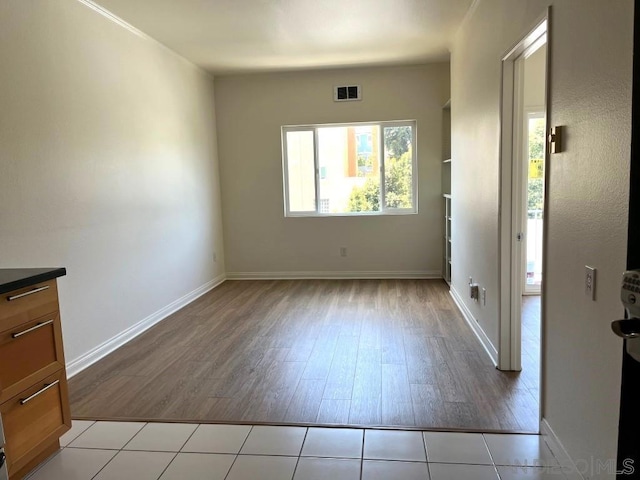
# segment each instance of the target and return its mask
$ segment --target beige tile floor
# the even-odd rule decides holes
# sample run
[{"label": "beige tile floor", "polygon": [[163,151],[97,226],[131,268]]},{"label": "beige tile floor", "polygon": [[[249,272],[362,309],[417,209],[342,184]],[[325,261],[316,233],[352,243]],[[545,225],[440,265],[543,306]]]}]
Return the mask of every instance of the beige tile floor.
[{"label": "beige tile floor", "polygon": [[29,480],[355,480],[521,480],[560,480],[565,478],[555,458],[541,437],[534,435],[483,434],[363,429],[234,425],[209,425],[121,422],[98,422],[74,421],[72,430],[61,438],[61,450],[30,475]]}]

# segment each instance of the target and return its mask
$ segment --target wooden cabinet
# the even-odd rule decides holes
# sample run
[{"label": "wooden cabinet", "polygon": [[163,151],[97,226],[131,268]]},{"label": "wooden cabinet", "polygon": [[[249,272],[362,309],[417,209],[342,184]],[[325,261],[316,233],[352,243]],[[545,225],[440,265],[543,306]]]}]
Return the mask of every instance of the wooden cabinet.
[{"label": "wooden cabinet", "polygon": [[19,480],[41,461],[59,448],[59,437],[70,429],[71,423],[56,281],[52,279],[8,292],[0,295],[0,411],[5,437],[5,449],[10,480]]}]

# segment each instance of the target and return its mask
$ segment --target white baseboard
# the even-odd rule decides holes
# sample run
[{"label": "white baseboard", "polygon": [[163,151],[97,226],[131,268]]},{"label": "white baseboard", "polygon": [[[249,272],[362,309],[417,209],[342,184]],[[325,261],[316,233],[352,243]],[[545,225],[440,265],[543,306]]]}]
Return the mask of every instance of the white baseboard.
[{"label": "white baseboard", "polygon": [[284,271],[278,272],[228,272],[226,276],[228,280],[257,280],[261,279],[268,280],[293,279],[435,279],[442,278],[442,273],[438,270],[430,270],[426,271],[300,271],[288,272]]},{"label": "white baseboard", "polygon": [[560,465],[562,469],[562,472],[567,480],[584,480],[584,477],[580,474],[576,465],[549,424],[546,419],[543,418],[540,423],[540,431],[541,435],[551,450]]},{"label": "white baseboard", "polygon": [[219,285],[226,280],[226,274],[221,274],[205,284],[190,292],[135,324],[127,329],[86,353],[75,359],[67,362],[66,366],[68,379],[72,377],[141,334],[167,317],[195,300]]},{"label": "white baseboard", "polygon": [[454,301],[465,319],[489,356],[496,367],[498,364],[498,354],[497,350],[479,324],[471,312],[466,306],[462,300],[462,296],[452,287],[450,289],[450,293]]}]

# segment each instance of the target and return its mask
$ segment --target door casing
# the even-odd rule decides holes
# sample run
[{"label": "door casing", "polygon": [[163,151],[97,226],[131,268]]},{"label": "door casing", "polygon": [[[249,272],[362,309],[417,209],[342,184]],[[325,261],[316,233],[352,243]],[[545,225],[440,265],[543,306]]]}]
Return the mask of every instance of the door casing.
[{"label": "door casing", "polygon": [[[549,126],[550,107],[549,102],[550,46],[549,24],[551,20],[549,7],[523,38],[502,57],[501,133],[500,156],[499,238],[500,264],[499,268],[500,286],[498,369],[509,371],[521,371],[521,300],[523,289],[522,242],[516,241],[516,233],[521,226],[517,223],[521,217],[522,192],[514,192],[514,178],[522,179],[522,166],[517,160],[520,156],[522,129],[523,103],[516,100],[522,97],[522,79],[524,63],[517,60],[528,52],[535,51],[540,44],[546,42],[547,46],[545,90],[545,124]],[[547,232],[546,215],[543,219],[543,279],[546,254]],[[544,281],[542,291],[541,323],[544,322]],[[548,169],[545,169],[545,186],[548,185]],[[548,161],[548,151],[545,147],[545,165]],[[544,199],[545,205],[548,193],[545,187]]]}]

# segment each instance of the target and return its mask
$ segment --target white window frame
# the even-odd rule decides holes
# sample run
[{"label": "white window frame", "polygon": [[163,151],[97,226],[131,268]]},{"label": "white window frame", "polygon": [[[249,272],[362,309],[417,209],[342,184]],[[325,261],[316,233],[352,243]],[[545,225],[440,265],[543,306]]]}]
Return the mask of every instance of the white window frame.
[{"label": "white window frame", "polygon": [[[284,212],[285,217],[321,217],[344,216],[370,216],[418,214],[418,178],[417,145],[417,120],[405,120],[403,121],[384,121],[303,125],[285,126],[281,127],[281,139],[282,157]],[[361,127],[364,126],[380,126],[379,151],[381,152],[379,164],[380,174],[380,211],[369,212],[321,213],[319,204],[320,178],[318,139],[318,129],[329,127]],[[384,127],[400,127],[402,126],[410,126],[413,133],[411,142],[412,160],[412,208],[390,208],[386,206],[385,181]],[[289,207],[289,189],[287,147],[286,136],[288,132],[301,132],[303,131],[313,131],[314,137],[315,203],[316,207],[315,211],[300,211],[290,212]]]}]

